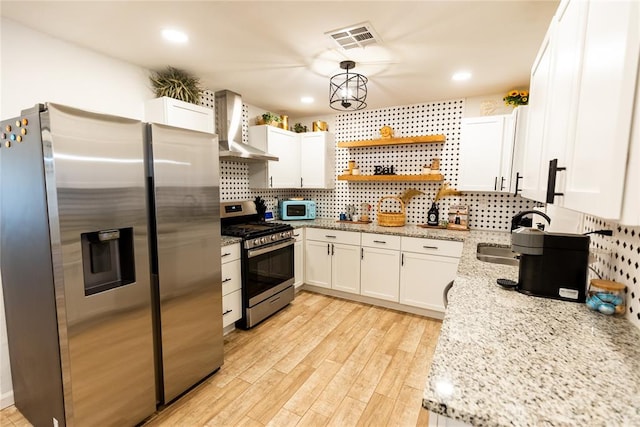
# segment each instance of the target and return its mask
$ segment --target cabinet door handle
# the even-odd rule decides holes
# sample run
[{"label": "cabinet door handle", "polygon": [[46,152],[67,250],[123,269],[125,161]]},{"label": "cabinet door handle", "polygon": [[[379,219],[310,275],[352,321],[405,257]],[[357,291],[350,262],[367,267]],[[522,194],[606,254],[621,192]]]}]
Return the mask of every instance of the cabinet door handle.
[{"label": "cabinet door handle", "polygon": [[326,238],[335,238],[338,236],[332,235],[325,235]]},{"label": "cabinet door handle", "polygon": [[496,176],[494,180],[494,191],[497,191],[497,181],[498,177]]},{"label": "cabinet door handle", "polygon": [[373,242],[376,243],[385,244],[388,242],[379,240],[374,240]]},{"label": "cabinet door handle", "polygon": [[504,190],[504,186],[505,178],[503,177],[501,177],[501,186],[500,191]]},{"label": "cabinet door handle", "polygon": [[270,176],[270,187],[273,187],[273,178],[274,177]]},{"label": "cabinet door handle", "polygon": [[424,249],[432,249],[437,250],[440,248],[436,246],[423,246]]},{"label": "cabinet door handle", "polygon": [[401,266],[405,265],[404,264],[404,253],[402,253],[401,256]]},{"label": "cabinet door handle", "polygon": [[301,176],[300,181],[300,186],[302,189],[303,185],[303,179]]},{"label": "cabinet door handle", "polygon": [[227,278],[223,280],[222,283],[224,283],[228,282],[232,280],[232,278]]},{"label": "cabinet door handle", "polygon": [[566,170],[566,167],[557,167],[558,159],[554,159],[549,162],[548,184],[547,187],[546,199],[546,203],[553,204],[555,196],[563,196],[565,193],[559,193],[555,191],[556,183],[557,172]]},{"label": "cabinet door handle", "polygon": [[327,255],[331,255],[330,250],[330,245],[331,244],[327,243]]},{"label": "cabinet door handle", "polygon": [[518,188],[519,184],[519,180],[524,178],[520,175],[518,171],[516,174],[515,188],[514,195],[518,195],[518,192],[523,190]]},{"label": "cabinet door handle", "polygon": [[230,253],[225,253],[220,256],[223,257],[229,256],[232,254]]},{"label": "cabinet door handle", "polygon": [[361,248],[361,260],[365,259],[364,258],[364,248]]},{"label": "cabinet door handle", "polygon": [[333,257],[334,253],[334,246],[335,245],[331,244],[331,254]]},{"label": "cabinet door handle", "polygon": [[223,312],[223,316],[227,314],[232,312],[234,310],[230,309],[228,310],[227,310]]}]

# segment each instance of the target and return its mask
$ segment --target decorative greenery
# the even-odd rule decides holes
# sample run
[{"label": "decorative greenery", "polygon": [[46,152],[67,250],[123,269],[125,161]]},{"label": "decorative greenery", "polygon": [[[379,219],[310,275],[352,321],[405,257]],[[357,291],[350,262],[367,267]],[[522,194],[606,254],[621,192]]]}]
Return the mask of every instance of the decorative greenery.
[{"label": "decorative greenery", "polygon": [[293,131],[297,133],[301,133],[309,131],[307,126],[304,126],[300,123],[295,123],[293,127]]},{"label": "decorative greenery", "polygon": [[515,106],[522,105],[527,105],[529,98],[529,92],[525,90],[520,91],[516,90],[511,90],[503,99],[506,105],[511,105]]},{"label": "decorative greenery", "polygon": [[262,118],[265,124],[268,124],[273,122],[280,123],[281,121],[281,117],[275,114],[270,112],[267,112],[262,114]]},{"label": "decorative greenery", "polygon": [[165,96],[195,104],[199,102],[200,96],[203,90],[199,87],[200,82],[199,78],[195,77],[185,71],[169,66],[166,70],[153,72],[150,78],[156,96],[161,97]]}]

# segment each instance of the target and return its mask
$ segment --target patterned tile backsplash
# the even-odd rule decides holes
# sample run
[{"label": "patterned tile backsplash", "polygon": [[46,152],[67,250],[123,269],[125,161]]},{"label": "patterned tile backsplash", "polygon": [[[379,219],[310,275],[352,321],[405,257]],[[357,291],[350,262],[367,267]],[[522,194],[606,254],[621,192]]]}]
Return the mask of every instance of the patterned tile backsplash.
[{"label": "patterned tile backsplash", "polygon": [[[464,99],[339,114],[336,116],[334,132],[338,141],[378,138],[378,130],[385,125],[391,126],[399,137],[442,133],[446,135],[446,143],[386,147],[336,148],[336,171],[346,170],[348,160],[355,160],[364,174],[371,173],[374,165],[393,165],[398,173],[418,173],[423,164],[428,164],[436,157],[440,158],[442,173],[453,188],[457,186],[460,125],[464,109]],[[388,195],[398,195],[407,188],[414,188],[426,193],[413,199],[407,207],[407,224],[426,223],[426,214],[441,183],[349,183],[337,180],[334,190],[275,190],[249,188],[247,164],[222,161],[221,166],[221,198],[225,201],[255,198],[260,195],[277,216],[277,204],[279,199],[291,197],[303,197],[317,201],[319,217],[337,217],[347,204],[371,203],[374,211],[379,198]],[[613,237],[592,235],[591,246],[598,260],[592,267],[604,278],[616,281],[627,285],[627,318],[640,328],[640,286],[638,282],[640,259],[640,227],[627,227],[588,216],[585,220],[585,232],[602,229],[612,229],[614,233]],[[462,196],[445,198],[438,202],[441,218],[445,218],[451,204],[464,204],[470,207],[470,226],[477,229],[509,230],[510,218],[517,212],[537,206],[535,202],[510,194],[465,192]],[[244,106],[243,141],[248,143],[248,107]],[[214,92],[206,91],[201,104],[214,108]]]},{"label": "patterned tile backsplash", "polygon": [[[410,136],[440,134],[446,134],[446,143],[354,148],[336,148],[336,172],[346,169],[349,160],[355,160],[362,174],[372,174],[375,165],[393,166],[397,174],[419,174],[423,165],[430,164],[435,157],[440,159],[441,171],[452,187],[456,188],[458,176],[458,157],[461,119],[464,111],[463,99],[340,114],[336,116],[334,133],[337,141],[343,141],[378,138],[380,128],[385,125],[393,127],[396,136]],[[365,202],[372,206],[372,220],[376,219],[376,205],[383,196],[399,195],[408,188],[420,189],[424,194],[413,199],[407,207],[407,224],[427,223],[427,212],[442,183],[373,183],[337,181],[334,190],[289,189],[285,190],[249,189],[248,166],[243,163],[222,161],[221,166],[221,200],[252,199],[260,195],[277,216],[277,204],[279,199],[291,197],[303,197],[317,201],[318,217],[338,217],[347,204],[354,204],[358,207]],[[461,196],[443,198],[438,203],[441,218],[446,218],[450,204],[464,204],[470,207],[469,223],[471,228],[498,230],[508,230],[511,217],[519,211],[533,207],[535,203],[512,194],[478,193],[465,193]],[[214,107],[214,94],[208,90],[203,96],[202,105]],[[248,143],[248,109],[245,105],[243,140]],[[399,210],[398,206],[386,200],[382,210]]]}]

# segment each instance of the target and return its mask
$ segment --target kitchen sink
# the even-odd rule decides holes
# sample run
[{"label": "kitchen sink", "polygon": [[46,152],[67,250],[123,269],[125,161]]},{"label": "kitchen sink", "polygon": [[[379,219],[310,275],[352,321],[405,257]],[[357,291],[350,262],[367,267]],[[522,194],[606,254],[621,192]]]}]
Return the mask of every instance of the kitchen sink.
[{"label": "kitchen sink", "polygon": [[506,246],[499,246],[483,243],[479,243],[477,246],[477,259],[481,261],[498,264],[517,266],[519,263],[519,255],[511,251],[510,247]]}]

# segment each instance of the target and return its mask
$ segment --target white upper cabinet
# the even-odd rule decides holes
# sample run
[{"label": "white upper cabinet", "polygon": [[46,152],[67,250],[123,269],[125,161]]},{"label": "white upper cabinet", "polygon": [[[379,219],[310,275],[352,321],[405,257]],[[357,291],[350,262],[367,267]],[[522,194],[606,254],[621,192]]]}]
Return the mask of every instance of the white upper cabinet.
[{"label": "white upper cabinet", "polygon": [[638,198],[634,196],[640,189],[635,169],[629,162],[637,152],[640,141],[632,136],[632,129],[637,126],[633,116],[636,99],[640,42],[640,4],[636,2],[611,2],[568,0],[561,2],[532,70],[529,121],[524,160],[523,196],[543,202],[551,203],[573,210],[633,225],[640,224],[639,216],[628,213],[638,209]]},{"label": "white upper cabinet", "polygon": [[280,161],[253,162],[249,166],[249,183],[251,188],[295,188],[300,187],[300,144],[297,134],[286,130],[267,125],[251,126],[249,130],[249,144],[278,157]]},{"label": "white upper cabinet", "polygon": [[512,116],[506,115],[496,115],[462,119],[458,189],[466,191],[488,191],[509,192],[511,185],[511,166],[513,150],[513,128],[510,121]]},{"label": "white upper cabinet", "polygon": [[567,161],[564,207],[605,218],[620,219],[624,192],[634,190],[625,187],[625,177],[628,167],[639,167],[626,165],[630,144],[640,144],[638,140],[631,142],[631,132],[638,71],[638,59],[640,48],[640,5],[637,1],[621,2],[603,2],[595,1],[589,3],[589,11],[586,26],[582,75],[580,81],[580,98],[577,110],[577,120],[575,136]]},{"label": "white upper cabinet", "polygon": [[321,188],[332,189],[335,185],[335,139],[334,135],[328,132],[308,132],[300,134],[300,154],[301,188]]},{"label": "white upper cabinet", "polygon": [[214,113],[213,109],[193,104],[167,97],[161,97],[150,100],[145,103],[145,121],[162,124],[210,133],[214,133]]},{"label": "white upper cabinet", "polygon": [[542,174],[543,164],[542,149],[544,140],[545,118],[550,84],[551,62],[551,37],[556,25],[552,22],[532,67],[530,86],[530,92],[526,142],[524,149],[522,191],[521,196],[541,202],[545,201],[546,189],[546,177]]},{"label": "white upper cabinet", "polygon": [[249,164],[249,179],[251,188],[333,188],[335,180],[335,140],[333,134],[326,132],[296,133],[266,125],[249,127],[249,144],[255,147],[279,157],[279,161],[253,162]]}]

